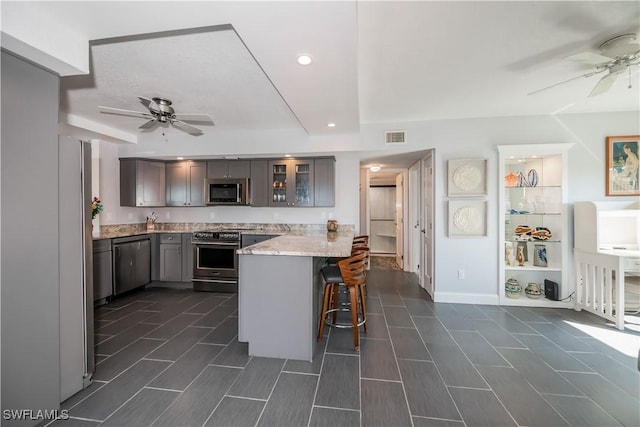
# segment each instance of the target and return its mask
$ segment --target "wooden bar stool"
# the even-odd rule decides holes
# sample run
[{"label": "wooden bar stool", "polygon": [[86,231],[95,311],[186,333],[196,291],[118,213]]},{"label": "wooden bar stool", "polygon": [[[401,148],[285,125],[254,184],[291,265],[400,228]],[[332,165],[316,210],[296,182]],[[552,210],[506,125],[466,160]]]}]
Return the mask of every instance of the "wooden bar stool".
[{"label": "wooden bar stool", "polygon": [[[363,294],[363,286],[366,281],[366,273],[365,269],[368,251],[357,251],[353,256],[339,261],[337,272],[335,266],[323,266],[322,273],[325,283],[319,330],[317,340],[322,341],[325,323],[333,327],[353,329],[354,343],[354,348],[359,351],[359,326],[364,326],[364,332],[367,332],[366,317],[366,305]],[[349,295],[349,306],[340,306],[338,302],[338,290],[341,283],[345,285]],[[351,324],[336,322],[337,311],[349,311],[351,315]],[[329,320],[330,313],[333,318]]]}]

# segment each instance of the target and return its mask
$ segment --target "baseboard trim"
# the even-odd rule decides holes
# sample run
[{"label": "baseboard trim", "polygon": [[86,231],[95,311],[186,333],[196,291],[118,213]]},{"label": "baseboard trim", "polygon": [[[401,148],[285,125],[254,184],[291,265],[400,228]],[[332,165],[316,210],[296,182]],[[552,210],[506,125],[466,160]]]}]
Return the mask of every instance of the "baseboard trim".
[{"label": "baseboard trim", "polygon": [[495,305],[499,305],[499,299],[498,295],[464,293],[442,292],[435,291],[434,296],[434,302],[451,303],[472,304]]}]

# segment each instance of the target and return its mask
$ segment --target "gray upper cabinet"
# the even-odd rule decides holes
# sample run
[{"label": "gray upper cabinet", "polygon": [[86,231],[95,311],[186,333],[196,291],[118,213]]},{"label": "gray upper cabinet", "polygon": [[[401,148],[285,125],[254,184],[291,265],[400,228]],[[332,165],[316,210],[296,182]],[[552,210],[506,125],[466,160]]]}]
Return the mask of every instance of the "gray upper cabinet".
[{"label": "gray upper cabinet", "polygon": [[166,162],[166,206],[204,206],[204,182],[206,175],[207,166],[205,161],[183,161],[179,162]]},{"label": "gray upper cabinet", "polygon": [[251,160],[216,160],[207,160],[207,178],[250,178],[250,168]]},{"label": "gray upper cabinet", "polygon": [[335,160],[332,158],[317,158],[314,162],[314,206],[323,207],[331,207],[335,205]]},{"label": "gray upper cabinet", "polygon": [[269,206],[269,189],[268,185],[269,181],[269,169],[268,160],[251,160],[251,167],[249,189],[250,187],[250,206],[257,207],[264,207]]},{"label": "gray upper cabinet", "polygon": [[147,207],[165,206],[165,163],[161,161],[155,161],[136,159],[120,159],[120,206]]}]

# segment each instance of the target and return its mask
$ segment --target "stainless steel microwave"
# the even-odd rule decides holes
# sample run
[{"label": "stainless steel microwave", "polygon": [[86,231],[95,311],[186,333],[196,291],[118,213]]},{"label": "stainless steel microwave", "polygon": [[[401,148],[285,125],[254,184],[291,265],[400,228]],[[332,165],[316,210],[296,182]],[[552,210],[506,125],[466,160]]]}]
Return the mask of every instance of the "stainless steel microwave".
[{"label": "stainless steel microwave", "polygon": [[205,180],[205,203],[208,205],[247,205],[249,202],[248,196],[249,184],[249,178],[214,178]]}]

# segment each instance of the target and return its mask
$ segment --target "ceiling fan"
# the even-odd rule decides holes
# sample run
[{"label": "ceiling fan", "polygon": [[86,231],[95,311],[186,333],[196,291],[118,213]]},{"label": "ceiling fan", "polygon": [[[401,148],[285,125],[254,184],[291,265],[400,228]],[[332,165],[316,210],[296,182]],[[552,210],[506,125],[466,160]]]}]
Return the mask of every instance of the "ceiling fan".
[{"label": "ceiling fan", "polygon": [[176,114],[171,101],[165,98],[158,97],[148,98],[138,96],[139,100],[150,112],[141,112],[102,106],[97,106],[101,113],[129,116],[148,119],[149,120],[138,128],[144,131],[149,131],[155,128],[162,123],[168,123],[174,127],[191,135],[198,136],[203,134],[202,130],[187,123],[210,125],[214,125],[212,119],[207,114]]},{"label": "ceiling fan", "polygon": [[607,92],[613,85],[618,76],[627,71],[631,76],[631,67],[640,65],[640,46],[636,33],[629,33],[612,37],[601,44],[598,49],[599,53],[587,51],[571,55],[564,58],[571,61],[583,64],[595,66],[594,70],[584,74],[554,84],[534,91],[527,95],[532,95],[581,78],[588,78],[599,74],[606,73],[596,84],[587,97],[596,96]]}]

